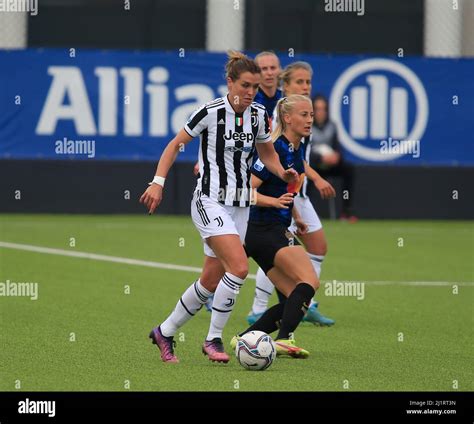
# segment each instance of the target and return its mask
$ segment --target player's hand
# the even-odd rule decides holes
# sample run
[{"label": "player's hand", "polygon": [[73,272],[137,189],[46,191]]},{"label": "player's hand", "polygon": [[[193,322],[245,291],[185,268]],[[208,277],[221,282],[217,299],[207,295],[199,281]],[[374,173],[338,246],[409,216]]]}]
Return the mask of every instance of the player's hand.
[{"label": "player's hand", "polygon": [[307,233],[308,229],[308,225],[300,219],[296,219],[295,222],[295,224],[297,227],[296,235],[302,235]]},{"label": "player's hand", "polygon": [[328,199],[334,197],[335,197],[336,193],[334,188],[333,187],[329,182],[322,178],[320,178],[314,182],[316,188],[320,193],[322,199]]},{"label": "player's hand", "polygon": [[286,193],[279,197],[280,198],[275,198],[274,207],[281,209],[288,209],[289,207],[293,202],[294,197],[293,193]]},{"label": "player's hand", "polygon": [[298,172],[294,169],[292,168],[288,168],[290,169],[285,170],[283,174],[279,177],[286,182],[290,183],[298,181],[299,177],[299,176]]},{"label": "player's hand", "polygon": [[198,176],[199,174],[199,162],[196,162],[195,166],[194,164],[193,172],[195,176]]},{"label": "player's hand", "polygon": [[139,201],[145,205],[148,210],[150,215],[154,213],[155,210],[161,202],[162,200],[163,187],[158,184],[151,184],[142,195]]}]

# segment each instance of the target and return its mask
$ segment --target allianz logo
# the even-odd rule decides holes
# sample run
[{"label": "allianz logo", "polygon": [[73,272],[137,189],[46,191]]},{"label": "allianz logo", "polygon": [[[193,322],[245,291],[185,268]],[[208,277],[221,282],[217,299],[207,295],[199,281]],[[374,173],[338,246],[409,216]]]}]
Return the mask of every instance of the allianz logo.
[{"label": "allianz logo", "polygon": [[[420,143],[427,125],[429,114],[429,107],[427,95],[422,83],[416,74],[405,65],[393,60],[385,59],[368,59],[354,64],[341,74],[334,86],[330,98],[330,115],[338,126],[340,141],[353,154],[367,160],[376,161],[383,161],[392,160],[402,156],[407,153],[401,150],[390,153],[381,148],[385,140],[395,140],[401,145],[411,147],[415,143]],[[405,86],[394,83],[395,78],[390,78],[390,74],[396,74],[398,81],[403,80]],[[361,75],[365,84],[352,85],[355,80],[360,81]],[[415,101],[410,103],[410,95]]]}]

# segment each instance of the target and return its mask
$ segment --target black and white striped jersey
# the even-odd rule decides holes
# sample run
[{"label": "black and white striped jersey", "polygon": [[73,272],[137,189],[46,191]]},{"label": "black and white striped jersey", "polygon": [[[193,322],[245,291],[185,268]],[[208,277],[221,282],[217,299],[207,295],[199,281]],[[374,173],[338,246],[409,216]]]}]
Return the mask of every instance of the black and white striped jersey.
[{"label": "black and white striped jersey", "polygon": [[[301,143],[303,143],[303,156],[305,161],[309,166],[310,160],[310,146],[312,134],[309,135],[309,136],[302,138]],[[300,190],[298,194],[298,196],[305,198],[307,198],[307,196],[308,179],[305,175],[304,180],[304,181]]]},{"label": "black and white striped jersey", "polygon": [[213,200],[229,206],[246,207],[250,206],[250,171],[255,143],[263,143],[271,141],[269,120],[264,106],[254,102],[242,113],[236,113],[226,96],[208,103],[199,108],[190,118],[184,127],[185,131],[192,137],[200,135],[199,162],[200,175],[196,188]]}]

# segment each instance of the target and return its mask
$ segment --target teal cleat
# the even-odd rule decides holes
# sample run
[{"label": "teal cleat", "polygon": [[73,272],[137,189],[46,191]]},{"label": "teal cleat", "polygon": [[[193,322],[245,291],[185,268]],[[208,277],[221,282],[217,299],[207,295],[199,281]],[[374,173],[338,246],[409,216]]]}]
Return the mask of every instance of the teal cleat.
[{"label": "teal cleat", "polygon": [[325,326],[331,326],[335,324],[334,320],[324,316],[319,312],[318,308],[318,304],[317,302],[313,304],[312,304],[303,318],[303,322],[308,322],[312,323],[316,325]]},{"label": "teal cleat", "polygon": [[252,312],[254,311],[250,311],[246,318],[249,325],[253,325],[256,321],[258,321],[263,314],[263,311],[262,313],[258,313],[256,314]]}]

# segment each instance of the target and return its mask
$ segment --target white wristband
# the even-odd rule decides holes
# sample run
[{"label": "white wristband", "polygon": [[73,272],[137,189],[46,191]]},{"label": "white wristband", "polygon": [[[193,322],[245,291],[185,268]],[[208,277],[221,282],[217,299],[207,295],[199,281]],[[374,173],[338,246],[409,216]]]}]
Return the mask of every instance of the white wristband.
[{"label": "white wristband", "polygon": [[149,185],[156,184],[160,185],[160,186],[164,187],[165,179],[164,177],[159,176],[155,176],[151,182],[149,182]]}]

